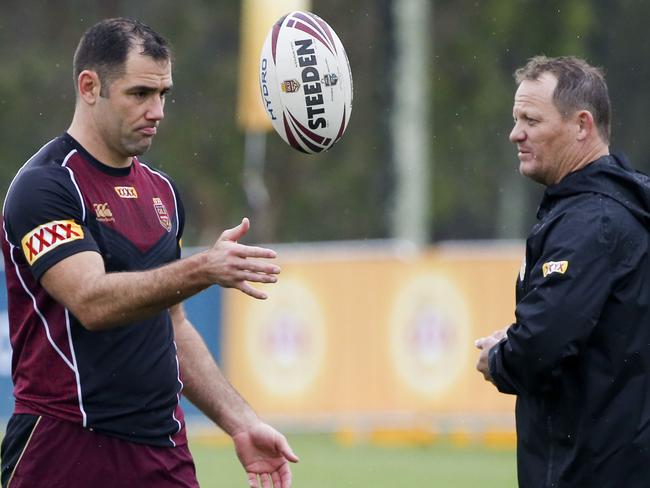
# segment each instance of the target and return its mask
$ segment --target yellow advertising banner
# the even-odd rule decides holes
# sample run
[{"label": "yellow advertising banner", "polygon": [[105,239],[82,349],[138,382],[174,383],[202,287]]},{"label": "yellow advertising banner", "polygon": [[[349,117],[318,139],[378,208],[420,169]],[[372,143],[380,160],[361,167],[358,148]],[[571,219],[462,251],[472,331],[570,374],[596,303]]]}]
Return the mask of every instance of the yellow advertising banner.
[{"label": "yellow advertising banner", "polygon": [[259,64],[262,47],[270,29],[279,18],[295,10],[310,10],[311,0],[242,0],[240,32],[240,56],[238,102],[237,119],[240,126],[246,130],[254,132],[261,132],[270,130],[272,126],[264,109],[260,94],[259,79]]},{"label": "yellow advertising banner", "polygon": [[228,291],[224,294],[224,367],[230,380],[261,413],[290,416],[304,416],[418,413],[427,414],[512,415],[515,397],[499,394],[475,369],[478,353],[473,341],[513,322],[514,285],[523,254],[523,247],[455,247],[434,248],[422,254],[404,256],[397,253],[357,252],[353,250],[332,255],[323,250],[292,255],[290,251],[280,253],[283,271],[277,284],[268,286],[269,300],[255,301],[240,293]]}]

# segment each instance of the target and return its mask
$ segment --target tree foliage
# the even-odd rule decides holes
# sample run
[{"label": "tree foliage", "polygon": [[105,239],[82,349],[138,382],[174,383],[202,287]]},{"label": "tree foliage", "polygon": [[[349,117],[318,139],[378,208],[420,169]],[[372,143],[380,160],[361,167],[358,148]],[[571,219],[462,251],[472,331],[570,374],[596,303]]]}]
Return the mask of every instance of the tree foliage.
[{"label": "tree foliage", "polygon": [[[650,8],[645,2],[495,0],[473,1],[436,0],[433,4],[429,42],[434,45],[427,87],[431,95],[432,189],[429,231],[432,239],[523,237],[532,221],[541,189],[518,175],[515,150],[508,140],[514,84],[511,73],[533,55],[578,55],[606,68],[614,107],[613,144],[627,150],[640,167],[648,164],[644,120],[649,95],[645,89],[650,69],[642,60],[650,38],[644,31]],[[79,37],[87,27],[103,17],[122,15],[140,18],[167,37],[175,47],[174,90],[167,104],[166,117],[153,148],[144,158],[171,175],[179,184],[188,213],[187,244],[206,244],[250,211],[242,187],[244,134],[236,126],[240,2],[234,1],[187,0],[181,4],[167,0],[85,2],[80,0],[61,0],[55,4],[46,0],[4,1],[0,5],[0,142],[1,146],[0,191],[4,192],[16,171],[41,145],[67,128],[75,105],[70,62]],[[390,237],[388,219],[394,178],[391,159],[389,125],[394,90],[400,89],[392,83],[392,0],[312,0],[313,10],[333,26],[346,46],[355,81],[354,107],[348,133],[331,151],[314,157],[296,153],[271,132],[267,138],[265,175],[271,198],[268,239],[279,242]]]}]

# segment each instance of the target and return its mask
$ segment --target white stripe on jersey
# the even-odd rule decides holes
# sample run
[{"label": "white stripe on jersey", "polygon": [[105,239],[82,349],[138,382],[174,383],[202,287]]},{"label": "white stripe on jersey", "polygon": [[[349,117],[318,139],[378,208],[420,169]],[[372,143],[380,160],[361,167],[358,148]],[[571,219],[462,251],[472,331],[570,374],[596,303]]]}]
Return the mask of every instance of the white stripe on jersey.
[{"label": "white stripe on jersey", "polygon": [[68,335],[69,345],[74,366],[74,370],[77,387],[78,398],[79,406],[80,411],[82,415],[82,423],[83,427],[87,427],[87,416],[83,404],[82,394],[80,380],[79,371],[77,366],[76,357],[75,351],[73,343],[71,330],[70,325],[69,310],[65,307],[66,328]]},{"label": "white stripe on jersey", "polygon": [[[174,346],[176,351],[175,355],[177,370],[177,379],[180,385],[180,388],[177,394],[177,405],[180,404],[180,395],[184,387],[184,385],[180,377],[180,369],[177,351],[177,346],[175,341],[173,341]],[[178,427],[177,433],[181,431],[182,425],[179,420],[175,416],[175,408],[172,413],[173,420],[177,423]],[[172,438],[171,434],[169,437],[170,442],[173,444],[173,447],[176,447],[176,445]]]},{"label": "white stripe on jersey", "polygon": [[80,189],[77,184],[74,175],[73,171],[66,165],[70,157],[78,151],[74,149],[66,156],[62,164],[68,171],[70,175],[72,182],[76,189],[79,197],[82,210],[82,224],[86,219],[86,210],[83,198]]},{"label": "white stripe on jersey", "polygon": [[10,247],[10,256],[15,268],[16,273],[20,281],[23,288],[29,297],[31,298],[34,309],[43,324],[49,342],[68,367],[76,373],[76,368],[65,355],[52,339],[50,332],[49,323],[38,307],[35,297],[28,288],[20,273],[18,265],[14,257],[14,250],[17,248],[8,240],[8,236],[3,222],[3,227],[5,239]]},{"label": "white stripe on jersey", "polygon": [[[18,278],[24,290],[31,299],[35,312],[40,319],[44,327],[48,341],[67,366],[74,372],[75,376],[79,401],[80,412],[83,419],[83,425],[85,428],[87,421],[87,416],[83,407],[80,384],[79,373],[76,362],[76,358],[73,346],[69,320],[69,314],[67,309],[65,309],[66,323],[67,334],[72,357],[72,363],[54,341],[51,335],[49,323],[38,307],[35,297],[28,288],[20,272],[19,267],[14,256],[14,251],[16,248],[9,240],[4,221],[3,223],[4,237],[10,247],[10,255]],[[14,177],[8,189],[3,205],[3,214],[7,198],[14,182],[25,167],[36,157],[52,143],[57,139],[53,139],[44,145],[31,157],[27,161],[19,170]],[[85,220],[85,206],[71,169],[66,167],[70,174],[73,183],[79,195],[82,207],[82,220]],[[66,166],[67,161],[73,154],[77,152],[76,149],[67,154],[61,166]]]}]

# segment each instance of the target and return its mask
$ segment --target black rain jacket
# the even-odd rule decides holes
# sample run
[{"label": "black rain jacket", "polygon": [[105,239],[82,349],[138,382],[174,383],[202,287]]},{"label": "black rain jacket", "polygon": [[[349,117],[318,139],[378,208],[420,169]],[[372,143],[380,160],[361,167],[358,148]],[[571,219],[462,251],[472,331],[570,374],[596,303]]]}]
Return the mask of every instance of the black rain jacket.
[{"label": "black rain jacket", "polygon": [[489,352],[489,371],[499,391],[517,395],[516,405],[518,477],[521,488],[648,488],[650,482],[650,178],[635,171],[620,157],[606,156],[565,177],[559,184],[547,187],[538,212],[538,220],[527,240],[525,261],[517,280],[515,322],[508,330],[507,337]]}]

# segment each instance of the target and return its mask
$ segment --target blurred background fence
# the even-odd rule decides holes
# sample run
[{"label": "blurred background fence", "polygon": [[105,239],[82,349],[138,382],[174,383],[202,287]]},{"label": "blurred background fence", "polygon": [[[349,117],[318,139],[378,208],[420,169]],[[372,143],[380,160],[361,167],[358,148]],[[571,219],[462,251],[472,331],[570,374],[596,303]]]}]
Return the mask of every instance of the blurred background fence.
[{"label": "blurred background fence", "polygon": [[[518,243],[451,243],[420,251],[408,243],[393,241],[368,241],[276,246],[283,271],[280,282],[268,287],[269,300],[258,302],[238,292],[212,287],[186,302],[187,313],[234,385],[262,416],[292,431],[336,432],[361,438],[385,431],[478,435],[487,432],[513,432],[513,398],[499,394],[475,370],[476,352],[472,341],[512,322],[513,278],[519,269],[522,246]],[[3,286],[0,290],[0,417],[8,418],[13,408],[10,373],[11,348],[8,337],[6,292]],[[184,407],[191,422],[203,425],[201,413],[185,401]]]}]

